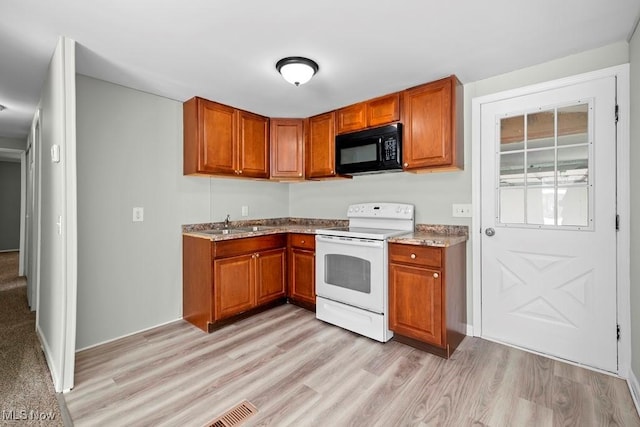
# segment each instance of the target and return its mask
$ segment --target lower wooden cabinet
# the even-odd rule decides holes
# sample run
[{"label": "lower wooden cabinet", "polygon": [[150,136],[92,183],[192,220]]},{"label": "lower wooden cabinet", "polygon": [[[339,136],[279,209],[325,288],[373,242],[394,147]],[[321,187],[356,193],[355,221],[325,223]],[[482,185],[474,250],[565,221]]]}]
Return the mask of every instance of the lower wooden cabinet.
[{"label": "lower wooden cabinet", "polygon": [[255,281],[253,277],[253,273],[254,255],[243,255],[235,257],[214,260],[214,279],[213,286],[214,290],[213,294],[215,307],[213,320],[220,320],[240,313],[255,307]]},{"label": "lower wooden cabinet", "polygon": [[286,257],[287,253],[286,248],[283,248],[274,250],[255,253],[254,266],[256,296],[256,304],[259,305],[282,298],[286,297]]},{"label": "lower wooden cabinet", "polygon": [[289,252],[288,257],[289,261],[288,278],[288,295],[291,302],[309,309],[315,310],[315,235],[305,234],[289,234]]},{"label": "lower wooden cabinet", "polygon": [[210,331],[228,321],[286,301],[286,281],[287,277],[286,260],[287,237],[283,234],[211,242],[209,239],[183,235],[183,318],[205,331]]},{"label": "lower wooden cabinet", "polygon": [[431,352],[444,357],[448,358],[462,340],[466,334],[466,244],[462,243],[444,248],[389,243],[389,327],[393,332],[396,340]]}]

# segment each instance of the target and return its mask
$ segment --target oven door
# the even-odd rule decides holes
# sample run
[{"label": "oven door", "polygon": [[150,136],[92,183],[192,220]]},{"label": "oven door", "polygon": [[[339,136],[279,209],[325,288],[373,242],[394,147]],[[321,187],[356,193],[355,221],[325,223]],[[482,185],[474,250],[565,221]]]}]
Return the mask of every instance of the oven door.
[{"label": "oven door", "polygon": [[385,313],[385,285],[386,245],[385,241],[317,235],[316,240],[316,295],[377,313]]}]

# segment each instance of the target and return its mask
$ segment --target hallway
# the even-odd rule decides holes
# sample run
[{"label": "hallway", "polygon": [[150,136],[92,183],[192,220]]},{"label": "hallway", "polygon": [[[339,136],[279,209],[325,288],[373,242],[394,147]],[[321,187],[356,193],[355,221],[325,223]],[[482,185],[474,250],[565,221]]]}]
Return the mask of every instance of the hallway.
[{"label": "hallway", "polygon": [[0,379],[0,425],[13,421],[25,421],[27,425],[63,426],[63,422],[50,374],[35,329],[35,312],[30,311],[27,300],[26,278],[18,276],[18,252],[0,253]]}]

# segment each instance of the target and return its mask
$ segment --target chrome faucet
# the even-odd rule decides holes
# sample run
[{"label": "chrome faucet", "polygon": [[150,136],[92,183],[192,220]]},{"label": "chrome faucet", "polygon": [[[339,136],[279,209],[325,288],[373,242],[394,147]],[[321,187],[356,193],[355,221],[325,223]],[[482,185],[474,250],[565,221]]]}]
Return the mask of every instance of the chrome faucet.
[{"label": "chrome faucet", "polygon": [[230,219],[230,215],[228,214],[227,214],[225,219],[224,222],[224,228],[227,229],[229,228]]}]

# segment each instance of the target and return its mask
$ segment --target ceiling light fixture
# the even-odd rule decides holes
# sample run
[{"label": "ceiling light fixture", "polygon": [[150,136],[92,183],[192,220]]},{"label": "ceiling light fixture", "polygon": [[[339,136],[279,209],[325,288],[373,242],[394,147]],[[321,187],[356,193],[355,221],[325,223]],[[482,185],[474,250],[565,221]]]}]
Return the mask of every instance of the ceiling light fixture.
[{"label": "ceiling light fixture", "polygon": [[280,60],[276,63],[276,68],[286,81],[297,86],[298,86],[307,82],[316,74],[319,68],[317,63],[310,59],[302,57],[287,57]]}]

